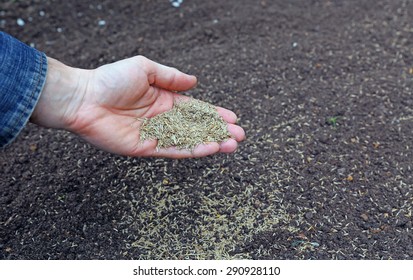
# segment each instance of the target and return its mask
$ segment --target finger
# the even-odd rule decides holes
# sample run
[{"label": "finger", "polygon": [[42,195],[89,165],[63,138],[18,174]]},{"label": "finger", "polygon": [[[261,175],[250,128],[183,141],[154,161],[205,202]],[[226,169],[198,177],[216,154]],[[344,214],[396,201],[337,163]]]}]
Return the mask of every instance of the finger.
[{"label": "finger", "polygon": [[179,149],[175,147],[165,148],[155,150],[147,156],[154,157],[164,157],[177,159],[188,158],[196,158],[208,156],[216,153],[220,151],[220,145],[215,142],[211,142],[213,143],[201,144],[199,145],[192,150],[184,149]]},{"label": "finger", "polygon": [[236,140],[232,139],[228,139],[228,140],[221,143],[220,144],[220,151],[218,152],[225,153],[232,153],[236,150],[238,146],[238,142]]},{"label": "finger", "polygon": [[197,79],[195,76],[186,74],[174,68],[160,64],[142,56],[135,57],[140,60],[140,63],[146,73],[148,78],[149,84],[168,90],[173,91],[182,91],[190,89],[194,87],[197,83]]},{"label": "finger", "polygon": [[237,119],[237,117],[235,113],[229,110],[222,107],[218,107],[218,105],[216,108],[218,113],[227,123],[231,123],[232,124],[236,123]]},{"label": "finger", "polygon": [[233,124],[228,124],[227,127],[228,131],[231,135],[234,140],[238,142],[245,140],[246,136],[245,137],[245,132],[243,128],[237,125]]}]

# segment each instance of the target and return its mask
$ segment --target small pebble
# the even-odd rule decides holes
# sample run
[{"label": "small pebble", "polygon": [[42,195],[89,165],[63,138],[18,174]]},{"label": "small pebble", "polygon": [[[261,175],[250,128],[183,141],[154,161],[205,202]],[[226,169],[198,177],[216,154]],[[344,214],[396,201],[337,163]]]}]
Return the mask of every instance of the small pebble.
[{"label": "small pebble", "polygon": [[181,6],[180,5],[183,3],[183,0],[170,0],[171,3],[173,7],[177,8]]},{"label": "small pebble", "polygon": [[59,33],[60,33],[64,30],[63,29],[59,27],[55,30]]},{"label": "small pebble", "polygon": [[45,17],[45,12],[41,10],[40,12],[39,10],[39,16],[43,17],[44,15]]},{"label": "small pebble", "polygon": [[26,25],[25,24],[25,21],[23,19],[19,18],[18,18],[16,22],[17,22],[17,25],[22,26]]},{"label": "small pebble", "polygon": [[101,26],[105,26],[106,25],[106,21],[104,20],[99,20],[98,25]]},{"label": "small pebble", "polygon": [[297,42],[293,42],[292,45],[293,48],[295,48],[299,45],[298,44]]},{"label": "small pebble", "polygon": [[313,213],[309,212],[308,211],[305,215],[305,218],[308,219],[312,219],[313,217]]},{"label": "small pebble", "polygon": [[366,222],[368,221],[368,215],[364,213],[359,216]]}]

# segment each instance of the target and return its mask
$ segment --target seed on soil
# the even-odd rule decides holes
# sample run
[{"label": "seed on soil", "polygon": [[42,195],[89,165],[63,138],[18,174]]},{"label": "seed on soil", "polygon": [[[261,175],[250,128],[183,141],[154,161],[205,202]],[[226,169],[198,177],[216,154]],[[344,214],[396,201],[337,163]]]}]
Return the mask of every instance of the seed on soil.
[{"label": "seed on soil", "polygon": [[368,215],[365,213],[361,214],[360,216],[364,221],[368,221]]},{"label": "seed on soil", "polygon": [[179,149],[194,149],[197,145],[210,142],[221,142],[231,137],[227,129],[227,124],[218,113],[215,107],[208,103],[194,99],[190,99],[187,101],[179,100],[175,102],[173,108],[169,111],[163,113],[151,118],[144,119],[140,129],[140,140],[142,141],[153,139],[158,139],[157,148],[175,147]]}]

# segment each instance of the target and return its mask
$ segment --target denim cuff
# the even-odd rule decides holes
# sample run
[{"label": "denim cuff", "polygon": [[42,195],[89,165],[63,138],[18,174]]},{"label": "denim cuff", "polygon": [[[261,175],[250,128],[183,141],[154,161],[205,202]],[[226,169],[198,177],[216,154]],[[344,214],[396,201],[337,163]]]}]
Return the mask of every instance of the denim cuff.
[{"label": "denim cuff", "polygon": [[0,148],[4,147],[13,141],[21,131],[28,121],[37,103],[45,83],[47,71],[47,59],[45,54],[22,43],[4,32],[0,32]]}]

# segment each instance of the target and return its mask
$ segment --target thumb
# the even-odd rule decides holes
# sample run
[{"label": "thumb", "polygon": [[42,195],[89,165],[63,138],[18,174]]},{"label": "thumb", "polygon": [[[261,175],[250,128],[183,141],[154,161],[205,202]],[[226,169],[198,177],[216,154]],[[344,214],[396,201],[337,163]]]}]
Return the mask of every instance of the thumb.
[{"label": "thumb", "polygon": [[182,91],[190,89],[194,87],[197,83],[197,79],[195,76],[186,74],[180,71],[175,68],[163,65],[153,61],[143,56],[136,56],[135,58],[144,71],[147,75],[148,81],[151,85],[168,90],[173,91]]}]

